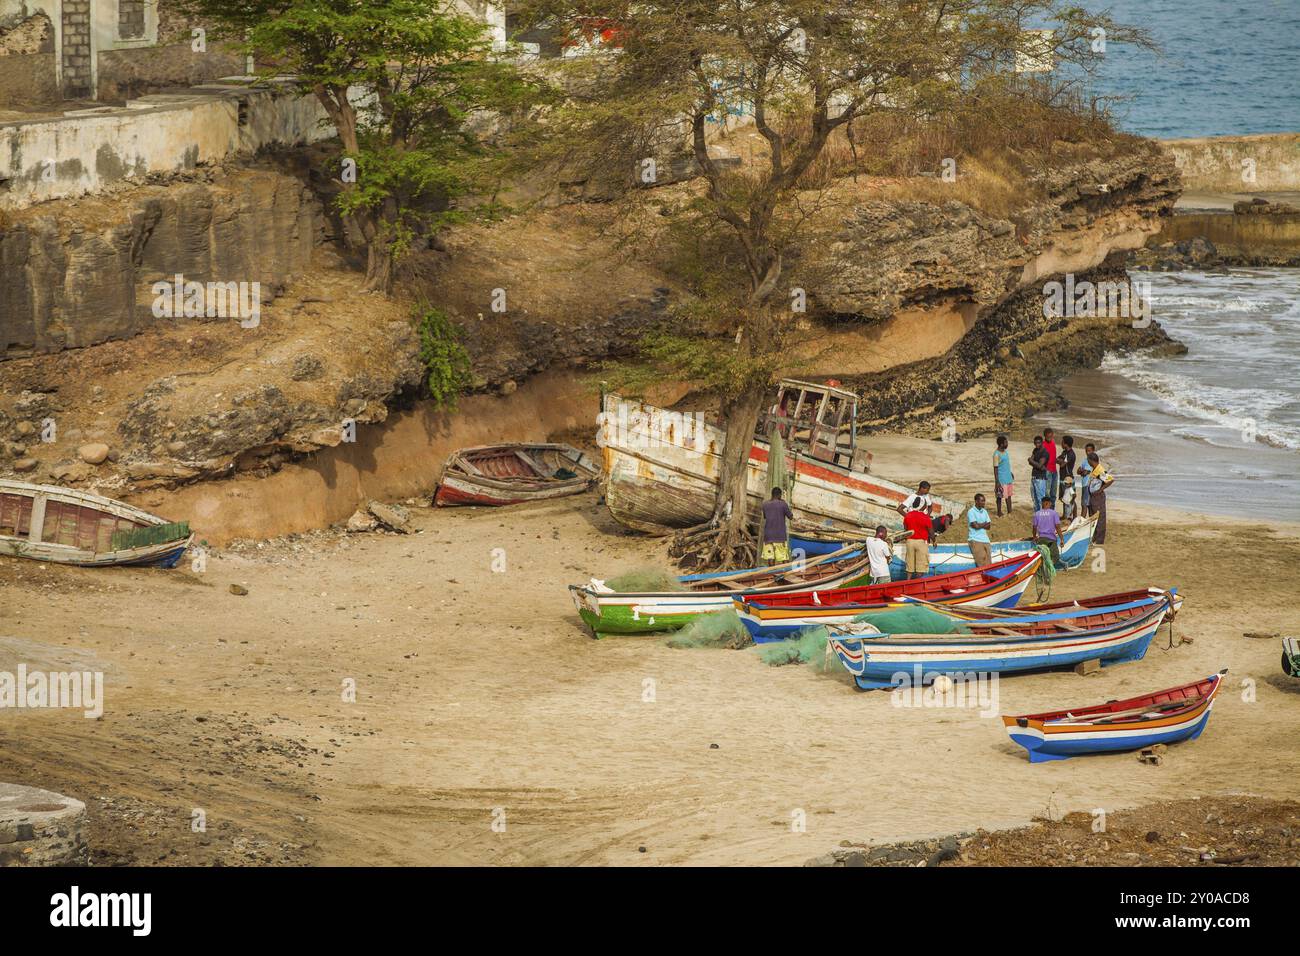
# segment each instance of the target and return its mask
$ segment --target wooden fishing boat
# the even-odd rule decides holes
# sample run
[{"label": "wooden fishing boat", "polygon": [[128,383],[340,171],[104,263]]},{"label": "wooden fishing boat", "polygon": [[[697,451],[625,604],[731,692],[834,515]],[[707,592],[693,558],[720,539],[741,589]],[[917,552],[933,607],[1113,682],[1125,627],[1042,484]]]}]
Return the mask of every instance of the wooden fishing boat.
[{"label": "wooden fishing boat", "polygon": [[737,615],[757,643],[789,639],[806,628],[820,625],[845,626],[865,610],[877,609],[909,599],[921,599],[933,605],[961,605],[971,607],[1014,607],[1032,580],[1041,562],[1041,555],[1037,551],[987,567],[910,580],[836,589],[807,589],[782,595],[739,595],[732,601]]},{"label": "wooden fishing boat", "polygon": [[[857,395],[832,386],[787,380],[781,383],[772,412],[762,418],[750,452],[746,479],[751,508],[756,509],[769,497],[768,468],[771,446],[767,437],[773,428],[781,429],[786,450],[786,469],[794,480],[786,497],[798,521],[840,530],[841,534],[879,524],[901,529],[902,517],[896,509],[915,489],[867,473],[872,456],[859,444],[856,426]],[[654,534],[706,522],[712,515],[725,444],[724,430],[706,422],[702,413],[681,413],[607,394],[603,396],[597,441],[602,450],[605,498],[612,517],[627,526]],[[942,513],[956,514],[960,504],[934,495]],[[826,548],[822,555],[841,548]]]},{"label": "wooden fishing boat", "polygon": [[495,506],[567,496],[586,491],[594,485],[599,473],[597,465],[581,451],[568,445],[547,443],[510,443],[461,449],[450,456],[444,465],[434,499],[436,506],[483,505]]},{"label": "wooden fishing boat", "polygon": [[[816,555],[839,549],[851,544],[861,546],[862,539],[875,534],[874,527],[869,531],[863,528],[858,536],[848,537],[829,531],[817,531],[800,528],[792,530],[789,543],[792,549],[801,549],[806,555]],[[1063,546],[1060,551],[1060,566],[1069,570],[1083,565],[1091,545],[1098,517],[1075,518],[1063,533]],[[940,574],[976,566],[967,542],[953,542],[933,544],[929,550],[929,575]],[[992,560],[996,562],[1025,554],[1035,549],[1034,542],[1025,539],[994,542],[991,546]],[[905,542],[897,542],[895,546],[895,555],[890,572],[899,577],[905,574]]]},{"label": "wooden fishing boat", "polygon": [[1176,600],[1171,592],[1160,599],[1135,602],[1130,606],[1085,609],[1065,619],[1015,620],[963,621],[970,634],[883,634],[864,622],[832,627],[829,646],[852,676],[860,690],[923,685],[938,676],[1000,673],[1068,667],[1089,660],[1098,660],[1104,666],[1140,659]]},{"label": "wooden fishing boat", "polygon": [[569,589],[578,613],[597,637],[607,634],[636,634],[679,629],[699,615],[730,609],[734,596],[774,596],[815,587],[834,588],[850,585],[870,578],[869,560],[854,548],[847,549],[809,561],[797,560],[774,566],[721,573],[688,575],[677,578],[683,590],[660,592],[618,592],[596,579],[585,585],[571,585]]},{"label": "wooden fishing boat", "polygon": [[174,567],[194,538],[186,522],[174,523],[119,501],[71,489],[0,479],[0,553],[50,562],[82,566],[141,566]]},{"label": "wooden fishing boat", "polygon": [[934,604],[920,599],[906,598],[906,602],[917,604],[955,619],[966,620],[1018,619],[1039,615],[1083,609],[1098,609],[1150,599],[1158,599],[1167,594],[1173,595],[1173,612],[1180,610],[1184,599],[1175,589],[1165,589],[1151,587],[1147,588],[1052,603],[1022,603],[1014,608],[995,608],[966,605]]},{"label": "wooden fishing boat", "polygon": [[1207,724],[1215,698],[1223,683],[1226,669],[1217,674],[1185,685],[1124,700],[1118,700],[1099,705],[1047,713],[1002,717],[1009,737],[1028,751],[1031,762],[1067,759],[1076,755],[1128,751],[1159,744],[1167,744],[1198,738]]}]

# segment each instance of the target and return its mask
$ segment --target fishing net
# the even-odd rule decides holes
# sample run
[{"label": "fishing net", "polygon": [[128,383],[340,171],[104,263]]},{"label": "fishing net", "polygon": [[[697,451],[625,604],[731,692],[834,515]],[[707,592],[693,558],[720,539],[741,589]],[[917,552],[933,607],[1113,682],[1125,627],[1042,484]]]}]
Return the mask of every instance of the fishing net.
[{"label": "fishing net", "polygon": [[738,649],[751,645],[753,640],[733,608],[720,611],[697,615],[688,625],[674,633],[666,642],[667,646],[674,648],[715,648]]},{"label": "fishing net", "polygon": [[826,627],[820,625],[807,628],[799,632],[793,639],[759,645],[758,652],[761,660],[771,666],[778,666],[805,662],[819,672],[824,671],[829,667],[831,658],[827,653],[827,645],[829,633]]},{"label": "fishing net", "polygon": [[865,612],[855,617],[853,621],[869,623],[883,633],[892,634],[963,634],[970,633],[970,629],[964,624],[948,616],[924,607],[914,606],[895,609]]},{"label": "fishing net", "polygon": [[1053,582],[1057,572],[1051,553],[1051,549],[1048,545],[1036,544],[1036,549],[1042,557],[1035,578],[1038,588],[1049,588]]},{"label": "fishing net", "polygon": [[671,571],[655,566],[643,566],[623,573],[603,583],[615,592],[634,593],[676,591],[685,591],[689,590]]},{"label": "fishing net", "polygon": [[110,539],[110,550],[118,551],[183,540],[191,534],[188,522],[182,521],[121,530],[113,532]]}]

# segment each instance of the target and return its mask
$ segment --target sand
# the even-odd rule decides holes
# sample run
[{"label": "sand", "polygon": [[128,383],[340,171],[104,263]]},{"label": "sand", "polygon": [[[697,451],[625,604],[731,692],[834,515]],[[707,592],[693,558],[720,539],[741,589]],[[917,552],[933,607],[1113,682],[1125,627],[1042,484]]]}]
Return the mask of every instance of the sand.
[{"label": "sand", "polygon": [[[1081,677],[1069,672],[1012,677],[999,682],[999,710],[1021,712],[1095,702],[1180,684],[1227,667],[1230,678],[1201,740],[1172,747],[1158,768],[1124,754],[1031,766],[995,718],[970,709],[899,709],[886,693],[858,693],[843,672],[764,666],[751,651],[671,649],[655,636],[593,640],[581,626],[564,586],[662,560],[665,542],[621,532],[593,494],[510,509],[415,509],[415,535],[325,533],[225,549],[209,557],[206,571],[80,570],[7,559],[0,563],[0,671],[27,660],[104,670],[106,700],[102,720],[64,711],[0,711],[0,779],[64,792],[87,803],[86,838],[100,863],[571,864],[798,864],[843,842],[878,844],[1197,796],[1300,796],[1300,683],[1281,674],[1279,640],[1246,638],[1244,632],[1300,633],[1289,592],[1300,564],[1300,528],[1126,506],[1116,484],[1103,571],[1079,570],[1058,576],[1054,599],[1172,584],[1188,596],[1173,632],[1193,641],[1171,648],[1164,628],[1143,661]],[[877,436],[875,470],[903,481],[927,475],[940,493],[963,497],[986,470],[987,441],[956,444]],[[995,521],[994,537],[1020,536],[1029,515]],[[355,681],[356,702],[343,700],[348,679]]]}]

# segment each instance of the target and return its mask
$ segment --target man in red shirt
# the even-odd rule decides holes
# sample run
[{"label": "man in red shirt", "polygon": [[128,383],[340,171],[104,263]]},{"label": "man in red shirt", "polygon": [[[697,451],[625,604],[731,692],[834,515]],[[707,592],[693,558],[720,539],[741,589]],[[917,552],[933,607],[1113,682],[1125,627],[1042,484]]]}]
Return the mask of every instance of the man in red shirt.
[{"label": "man in red shirt", "polygon": [[905,543],[905,562],[908,579],[926,576],[929,571],[928,553],[930,544],[934,541],[933,521],[927,511],[917,509],[908,512],[903,520],[904,529],[912,533]]}]

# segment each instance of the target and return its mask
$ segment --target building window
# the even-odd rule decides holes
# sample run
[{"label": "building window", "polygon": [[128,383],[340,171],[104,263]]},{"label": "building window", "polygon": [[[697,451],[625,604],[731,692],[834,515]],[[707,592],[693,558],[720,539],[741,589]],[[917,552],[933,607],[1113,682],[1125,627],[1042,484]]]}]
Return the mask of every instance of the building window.
[{"label": "building window", "polygon": [[139,39],[145,37],[145,0],[118,0],[118,39]]}]

